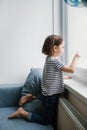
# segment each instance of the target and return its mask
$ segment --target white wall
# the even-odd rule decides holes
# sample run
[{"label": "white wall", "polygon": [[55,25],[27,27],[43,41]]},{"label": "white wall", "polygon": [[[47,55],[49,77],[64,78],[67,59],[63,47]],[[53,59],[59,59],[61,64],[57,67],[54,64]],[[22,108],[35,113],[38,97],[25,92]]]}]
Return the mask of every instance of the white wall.
[{"label": "white wall", "polygon": [[[53,33],[53,6],[52,4],[54,1],[54,6],[56,5],[55,9],[59,16],[58,7],[56,4],[61,1],[59,0],[60,1],[54,0],[55,1],[51,0],[1,0],[0,3],[0,84],[15,83],[22,83],[24,82],[27,75],[28,74],[31,67],[43,67],[44,60],[44,56],[42,55],[41,50],[44,40],[47,36]],[[55,33],[60,33],[60,27],[57,32],[57,28],[56,30]],[[59,23],[57,24],[56,22],[56,27],[58,27]],[[54,17],[55,20],[57,18],[55,17]]]}]

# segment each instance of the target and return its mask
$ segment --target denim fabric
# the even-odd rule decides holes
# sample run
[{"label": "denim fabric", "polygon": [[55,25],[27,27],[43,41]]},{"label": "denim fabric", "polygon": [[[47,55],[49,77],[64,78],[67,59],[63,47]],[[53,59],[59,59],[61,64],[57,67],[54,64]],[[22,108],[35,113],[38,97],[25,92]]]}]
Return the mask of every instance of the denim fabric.
[{"label": "denim fabric", "polygon": [[28,102],[23,105],[22,108],[28,112],[31,113],[29,112],[36,113],[42,115],[43,109],[43,105],[41,101],[42,100],[36,99],[31,102]]},{"label": "denim fabric", "polygon": [[36,113],[32,113],[31,120],[28,121],[39,123],[42,124],[53,124],[53,123],[55,116],[57,108],[58,99],[58,95],[46,96],[42,95],[42,100],[41,98],[43,105],[43,112],[42,116]]},{"label": "denim fabric", "polygon": [[35,96],[38,97],[39,95],[40,93],[41,95],[41,89],[42,91],[41,86],[41,82],[43,69],[41,68],[32,68],[30,71],[30,72],[27,77],[24,84],[23,88],[21,92],[21,95],[24,96],[29,93],[30,93]]},{"label": "denim fabric", "polygon": [[30,120],[31,122],[32,113],[30,111],[27,118],[28,122]]}]

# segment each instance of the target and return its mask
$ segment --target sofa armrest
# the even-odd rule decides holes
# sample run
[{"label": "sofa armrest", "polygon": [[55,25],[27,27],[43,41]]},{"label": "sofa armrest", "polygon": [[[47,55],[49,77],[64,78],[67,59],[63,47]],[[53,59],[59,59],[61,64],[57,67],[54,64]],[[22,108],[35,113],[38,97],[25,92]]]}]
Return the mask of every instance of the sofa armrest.
[{"label": "sofa armrest", "polygon": [[8,107],[17,106],[18,104],[19,98],[21,97],[21,93],[22,87],[24,85],[20,84],[4,84],[6,85],[2,84],[0,86],[0,107]]}]

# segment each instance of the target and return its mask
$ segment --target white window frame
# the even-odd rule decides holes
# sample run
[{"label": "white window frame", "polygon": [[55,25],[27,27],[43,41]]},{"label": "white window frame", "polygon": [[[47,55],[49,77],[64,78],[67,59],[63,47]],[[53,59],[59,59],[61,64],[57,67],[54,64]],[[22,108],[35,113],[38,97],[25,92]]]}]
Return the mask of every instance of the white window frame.
[{"label": "white window frame", "polygon": [[[62,14],[62,19],[61,24],[62,22],[61,27],[62,28],[61,35],[63,36],[65,43],[65,53],[63,59],[63,63],[64,61],[67,65],[68,63],[68,48],[69,50],[68,46],[67,37],[68,39],[67,34],[68,34],[67,31],[67,21],[68,23],[67,18],[67,8],[65,2],[64,4],[64,0],[61,0],[62,4],[61,3],[62,7],[62,9],[61,16]],[[76,70],[74,74],[73,73],[73,78],[74,78],[83,82],[86,82],[87,84],[87,69],[83,69],[83,68],[76,67]]]}]

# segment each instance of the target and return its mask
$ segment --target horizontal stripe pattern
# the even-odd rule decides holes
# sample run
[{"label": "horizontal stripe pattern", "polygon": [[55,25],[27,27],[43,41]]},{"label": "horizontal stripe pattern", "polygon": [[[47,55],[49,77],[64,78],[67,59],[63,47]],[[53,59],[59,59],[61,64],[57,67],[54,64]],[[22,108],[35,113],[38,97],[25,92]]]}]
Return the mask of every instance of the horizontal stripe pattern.
[{"label": "horizontal stripe pattern", "polygon": [[60,71],[60,68],[64,66],[65,65],[61,63],[58,59],[59,58],[55,58],[49,57],[47,55],[46,61],[44,67],[43,73],[42,84],[42,93],[47,96],[50,95],[51,95],[63,92],[64,90],[64,84],[63,77],[63,73],[64,72]]}]

